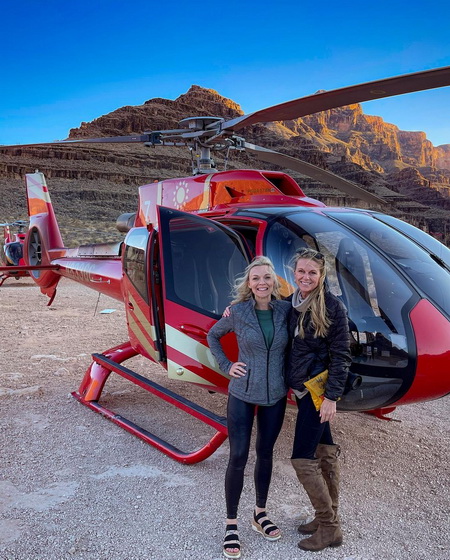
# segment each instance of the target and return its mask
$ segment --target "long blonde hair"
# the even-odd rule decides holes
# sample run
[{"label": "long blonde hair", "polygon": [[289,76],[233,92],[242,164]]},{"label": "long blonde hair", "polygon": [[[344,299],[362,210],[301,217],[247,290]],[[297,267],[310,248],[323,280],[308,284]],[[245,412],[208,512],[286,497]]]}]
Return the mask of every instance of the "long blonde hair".
[{"label": "long blonde hair", "polygon": [[234,304],[249,300],[254,296],[248,284],[251,271],[255,266],[267,266],[269,269],[274,281],[273,295],[276,299],[280,299],[280,283],[276,274],[273,263],[268,257],[262,256],[256,256],[246,268],[242,275],[236,278],[235,284],[233,288],[233,301],[230,303]]},{"label": "long blonde hair", "polygon": [[305,334],[303,326],[305,311],[310,310],[312,324],[315,330],[314,337],[325,337],[328,333],[331,321],[327,313],[325,301],[325,289],[326,267],[325,259],[323,254],[311,248],[305,248],[297,252],[292,259],[292,268],[295,272],[299,259],[305,259],[310,260],[318,265],[320,274],[318,286],[314,289],[308,297],[307,305],[302,314],[300,312],[298,324],[300,338],[304,338]]}]

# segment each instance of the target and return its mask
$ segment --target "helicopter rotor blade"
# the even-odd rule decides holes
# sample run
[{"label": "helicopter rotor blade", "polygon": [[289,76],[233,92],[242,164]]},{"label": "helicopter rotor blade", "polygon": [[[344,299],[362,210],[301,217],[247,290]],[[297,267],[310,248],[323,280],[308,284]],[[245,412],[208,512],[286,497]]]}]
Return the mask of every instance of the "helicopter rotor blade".
[{"label": "helicopter rotor blade", "polygon": [[247,126],[259,123],[290,120],[330,109],[371,100],[442,87],[450,85],[450,66],[440,68],[393,77],[329,91],[321,92],[272,106],[219,124],[221,130],[231,130],[235,131]]},{"label": "helicopter rotor blade", "polygon": [[113,137],[83,138],[51,141],[26,144],[8,145],[0,145],[0,148],[18,148],[39,146],[54,145],[81,144],[79,143],[136,143],[151,142],[151,135],[147,133],[139,135],[121,136]]},{"label": "helicopter rotor blade", "polygon": [[265,148],[246,142],[244,142],[245,149],[253,154],[260,160],[278,165],[283,168],[290,169],[334,187],[351,196],[363,200],[369,204],[384,205],[388,204],[385,200],[371,193],[354,183],[340,177],[331,172],[299,159]]},{"label": "helicopter rotor blade", "polygon": [[[182,129],[153,131],[135,135],[110,137],[90,138],[77,138],[47,142],[11,145],[0,145],[0,148],[16,148],[37,146],[93,143],[137,143],[179,145],[204,138],[217,137],[226,132],[230,133],[254,124],[290,120],[309,115],[329,109],[371,100],[442,87],[450,85],[450,66],[393,77],[329,91],[320,92],[269,107],[252,113],[228,120],[222,120],[211,123],[201,130]],[[167,142],[175,138],[181,140],[180,144]]]},{"label": "helicopter rotor blade", "polygon": [[28,225],[28,221],[24,220],[17,220],[17,221],[5,223],[0,223],[0,227],[10,226],[14,226],[19,227]]}]

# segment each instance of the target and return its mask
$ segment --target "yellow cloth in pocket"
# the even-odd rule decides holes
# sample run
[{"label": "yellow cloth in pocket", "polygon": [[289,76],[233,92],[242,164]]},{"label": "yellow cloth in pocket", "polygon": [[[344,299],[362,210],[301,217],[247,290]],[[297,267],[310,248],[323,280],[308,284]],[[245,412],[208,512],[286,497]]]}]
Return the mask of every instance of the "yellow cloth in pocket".
[{"label": "yellow cloth in pocket", "polygon": [[319,411],[322,404],[324,398],[325,388],[328,377],[328,371],[327,369],[317,375],[304,383],[305,387],[307,388],[311,395],[314,404],[317,411]]}]

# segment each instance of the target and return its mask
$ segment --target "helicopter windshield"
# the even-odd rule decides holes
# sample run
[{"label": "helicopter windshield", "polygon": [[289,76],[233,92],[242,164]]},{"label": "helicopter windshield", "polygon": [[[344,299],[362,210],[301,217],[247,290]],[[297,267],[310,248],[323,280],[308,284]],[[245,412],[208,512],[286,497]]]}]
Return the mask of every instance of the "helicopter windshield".
[{"label": "helicopter windshield", "polygon": [[438,245],[430,252],[425,248],[424,239],[414,228],[404,227],[377,213],[328,209],[317,212],[297,210],[275,214],[268,220],[264,238],[264,251],[273,261],[285,295],[294,291],[295,287],[292,268],[292,259],[299,248],[308,246],[322,252],[326,257],[328,287],[345,305],[348,311],[351,340],[352,363],[351,370],[361,375],[364,381],[358,391],[350,391],[340,402],[339,409],[351,411],[351,405],[360,405],[360,394],[364,393],[364,405],[371,403],[374,408],[388,404],[406,392],[413,380],[417,353],[416,343],[409,314],[421,298],[428,298],[445,316],[450,317],[450,293],[448,289],[450,277],[445,263],[447,252]]},{"label": "helicopter windshield", "polygon": [[[295,286],[292,268],[292,259],[299,248],[309,246],[323,253],[327,263],[327,283],[330,291],[342,300],[348,311],[351,338],[352,372],[363,374],[363,383],[364,399],[374,407],[387,402],[396,394],[408,387],[412,379],[415,348],[410,325],[405,319],[419,297],[393,265],[366,241],[343,225],[320,213],[296,210],[270,221],[264,239],[264,251],[273,261],[285,295],[294,291]],[[352,391],[340,401],[340,409],[345,409],[351,402],[360,400],[360,391]]]},{"label": "helicopter windshield", "polygon": [[[431,256],[429,251],[425,249],[398,231],[378,220],[374,220],[369,214],[342,212],[332,216],[349,226],[365,237],[385,254],[389,256],[398,266],[403,273],[417,286],[418,290],[431,300],[440,310],[450,317],[450,291],[444,288],[449,286],[450,278],[448,270],[442,266]],[[444,245],[442,250],[437,249],[440,253],[439,258],[446,256]],[[442,245],[437,240],[436,245]]]},{"label": "helicopter windshield", "polygon": [[[292,259],[299,248],[309,246],[321,251],[326,256],[327,266],[327,280],[329,289],[344,302],[347,308],[352,328],[357,333],[357,338],[366,340],[376,333],[382,335],[395,350],[389,357],[390,364],[403,368],[406,364],[407,341],[404,322],[402,318],[402,308],[414,293],[392,267],[388,265],[367,243],[339,224],[321,215],[309,213],[295,212],[271,224],[266,235],[266,254],[273,260],[286,292],[292,292],[295,288],[291,263]],[[381,350],[371,357],[374,363],[383,358]]]},{"label": "helicopter windshield", "polygon": [[450,271],[450,249],[433,237],[420,229],[410,224],[392,216],[376,213],[371,214],[377,219],[391,226],[414,240],[443,262]]}]

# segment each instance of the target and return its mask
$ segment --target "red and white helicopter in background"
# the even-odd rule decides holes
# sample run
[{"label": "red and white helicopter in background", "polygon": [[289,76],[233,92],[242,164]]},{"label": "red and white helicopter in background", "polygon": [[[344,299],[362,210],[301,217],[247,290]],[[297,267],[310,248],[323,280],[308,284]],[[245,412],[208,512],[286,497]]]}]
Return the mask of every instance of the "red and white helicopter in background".
[{"label": "red and white helicopter in background", "polygon": [[2,286],[6,279],[13,277],[17,280],[25,276],[29,276],[29,270],[17,269],[18,266],[25,266],[25,262],[23,259],[23,246],[26,236],[26,230],[28,226],[28,221],[22,220],[6,223],[1,223],[0,227],[3,227],[3,242],[0,246],[0,264],[2,268],[0,274],[0,286]]},{"label": "red and white helicopter in background", "polygon": [[[199,462],[213,453],[227,437],[226,420],[126,367],[122,363],[139,354],[163,366],[171,379],[193,383],[209,391],[227,393],[228,378],[219,369],[206,343],[206,334],[230,301],[230,289],[235,277],[255,255],[266,254],[274,262],[285,296],[295,288],[288,265],[296,250],[309,245],[326,255],[329,287],[345,304],[349,312],[353,362],[350,370],[362,379],[360,387],[347,393],[337,405],[340,411],[375,411],[381,416],[400,405],[440,398],[450,393],[450,250],[425,232],[379,211],[350,208],[332,208],[306,196],[290,175],[276,171],[247,170],[217,171],[211,158],[211,150],[247,150],[263,161],[294,170],[334,186],[379,208],[384,201],[353,183],[300,160],[247,142],[235,132],[254,123],[287,120],[351,103],[450,85],[450,66],[312,95],[229,120],[212,117],[185,118],[180,129],[149,132],[136,136],[71,140],[61,142],[143,142],[149,145],[187,145],[196,153],[198,165],[193,176],[167,180],[140,186],[138,211],[118,217],[118,228],[126,234],[123,242],[87,245],[69,249],[64,246],[43,173],[26,174],[30,225],[24,245],[25,269],[52,302],[60,279],[66,277],[125,303],[129,340],[100,354],[95,354],[77,392],[72,393],[77,400],[179,461],[189,463]],[[119,375],[212,426],[217,431],[203,447],[190,453],[181,450],[100,404],[102,391],[111,371]],[[229,334],[226,340],[231,359],[236,357],[235,338]]]}]

